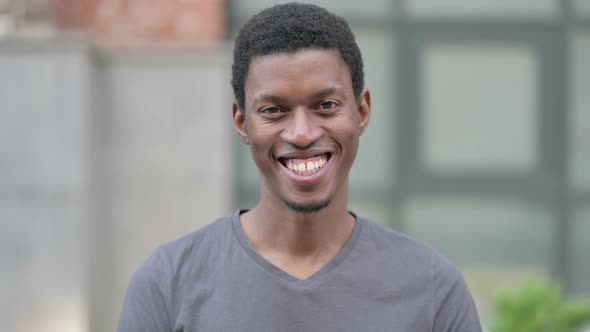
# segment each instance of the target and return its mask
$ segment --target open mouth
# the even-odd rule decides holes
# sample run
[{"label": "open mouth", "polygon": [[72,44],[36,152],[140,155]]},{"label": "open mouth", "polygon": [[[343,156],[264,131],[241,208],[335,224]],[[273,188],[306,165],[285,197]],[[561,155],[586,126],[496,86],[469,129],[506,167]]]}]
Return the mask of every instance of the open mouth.
[{"label": "open mouth", "polygon": [[291,171],[299,175],[308,176],[316,173],[327,164],[331,157],[331,153],[325,153],[304,159],[288,158],[279,158],[278,160],[280,163]]}]

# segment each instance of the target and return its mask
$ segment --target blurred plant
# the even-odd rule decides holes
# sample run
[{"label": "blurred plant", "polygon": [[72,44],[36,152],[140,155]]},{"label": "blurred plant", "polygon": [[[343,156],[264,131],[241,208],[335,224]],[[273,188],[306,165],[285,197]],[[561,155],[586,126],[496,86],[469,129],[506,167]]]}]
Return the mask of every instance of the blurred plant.
[{"label": "blurred plant", "polygon": [[590,303],[575,302],[564,299],[561,289],[557,284],[535,280],[531,280],[515,291],[502,291],[496,299],[495,308],[495,317],[490,332],[572,332],[590,322]]}]

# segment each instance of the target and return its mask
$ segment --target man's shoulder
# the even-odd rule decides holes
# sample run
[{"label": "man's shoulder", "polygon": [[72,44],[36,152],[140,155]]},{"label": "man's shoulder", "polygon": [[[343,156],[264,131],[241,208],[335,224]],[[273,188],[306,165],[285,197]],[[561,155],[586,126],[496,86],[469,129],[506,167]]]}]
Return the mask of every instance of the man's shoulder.
[{"label": "man's shoulder", "polygon": [[437,250],[425,243],[403,232],[366,218],[360,218],[363,222],[363,234],[376,244],[381,250],[388,251],[393,250],[398,253],[402,254],[414,253],[414,255],[424,255],[429,256],[433,254],[438,253]]},{"label": "man's shoulder", "polygon": [[194,274],[198,275],[215,267],[211,265],[218,261],[215,256],[225,253],[233,240],[232,227],[232,216],[226,216],[217,219],[203,227],[179,238],[159,246],[138,268],[132,276],[129,287],[135,289],[144,285],[154,284],[162,288],[164,293],[170,293],[172,286],[170,282],[175,281],[185,275]]},{"label": "man's shoulder", "polygon": [[163,244],[160,246],[159,250],[168,251],[174,251],[196,246],[204,242],[207,242],[215,239],[220,236],[224,236],[228,230],[231,230],[231,222],[232,216],[230,215],[218,218],[206,225],[188,234],[186,234],[176,239]]},{"label": "man's shoulder", "polygon": [[[213,256],[225,251],[230,244],[233,238],[232,225],[232,215],[219,218],[203,227],[181,237],[163,244],[158,247],[140,266],[136,273],[147,275],[161,274],[160,277],[174,275],[188,268],[189,270],[196,269],[205,262],[215,261]],[[209,259],[202,259],[206,257]]]},{"label": "man's shoulder", "polygon": [[388,258],[392,263],[410,266],[414,269],[419,268],[432,273],[438,274],[442,273],[452,278],[461,278],[461,274],[454,264],[437,249],[422,241],[402,232],[373,221],[369,219],[361,218],[364,222],[364,234],[367,240],[373,243],[375,250]]},{"label": "man's shoulder", "polygon": [[363,253],[365,260],[368,253],[378,257],[380,265],[379,270],[388,273],[388,280],[396,280],[396,285],[401,293],[408,297],[414,294],[427,294],[432,307],[432,316],[436,324],[435,331],[447,331],[452,324],[459,324],[461,331],[481,331],[476,309],[462,273],[451,260],[429,245],[398,231],[365,219],[364,226],[365,241],[364,248],[371,248]]},{"label": "man's shoulder", "polygon": [[203,227],[169,242],[162,244],[156,249],[155,254],[166,260],[176,261],[180,259],[186,259],[186,255],[198,255],[200,252],[214,250],[215,248],[225,244],[232,239],[232,215],[221,217]]}]

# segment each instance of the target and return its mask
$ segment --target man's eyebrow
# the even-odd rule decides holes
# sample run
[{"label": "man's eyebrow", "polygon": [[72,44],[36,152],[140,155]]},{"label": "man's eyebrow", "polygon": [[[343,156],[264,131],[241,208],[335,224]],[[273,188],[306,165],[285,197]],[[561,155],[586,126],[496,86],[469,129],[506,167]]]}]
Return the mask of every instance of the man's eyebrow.
[{"label": "man's eyebrow", "polygon": [[313,94],[314,99],[322,99],[334,94],[343,94],[342,90],[335,87],[331,87],[324,89],[317,92]]},{"label": "man's eyebrow", "polygon": [[264,93],[257,96],[254,101],[255,103],[258,102],[266,101],[267,102],[271,102],[277,104],[282,104],[284,100],[284,99],[280,97],[275,95],[265,94]]},{"label": "man's eyebrow", "polygon": [[[322,99],[331,95],[336,94],[343,94],[342,90],[335,87],[330,87],[325,89],[324,89],[314,93],[313,96],[314,100]],[[283,104],[285,101],[285,99],[279,96],[268,94],[262,94],[258,95],[253,102],[259,102],[264,101],[271,102],[277,104]]]}]

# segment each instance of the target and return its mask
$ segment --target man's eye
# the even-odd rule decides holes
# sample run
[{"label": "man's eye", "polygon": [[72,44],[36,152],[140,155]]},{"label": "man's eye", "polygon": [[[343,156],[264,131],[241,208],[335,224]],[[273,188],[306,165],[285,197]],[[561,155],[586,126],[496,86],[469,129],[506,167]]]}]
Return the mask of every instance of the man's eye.
[{"label": "man's eye", "polygon": [[269,107],[264,109],[263,110],[262,108],[261,113],[268,114],[277,114],[281,112],[281,110],[279,108],[275,107]]},{"label": "man's eye", "polygon": [[335,102],[329,101],[327,101],[320,104],[320,108],[323,110],[329,110],[337,106]]}]

